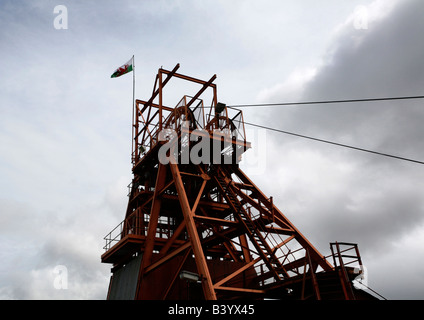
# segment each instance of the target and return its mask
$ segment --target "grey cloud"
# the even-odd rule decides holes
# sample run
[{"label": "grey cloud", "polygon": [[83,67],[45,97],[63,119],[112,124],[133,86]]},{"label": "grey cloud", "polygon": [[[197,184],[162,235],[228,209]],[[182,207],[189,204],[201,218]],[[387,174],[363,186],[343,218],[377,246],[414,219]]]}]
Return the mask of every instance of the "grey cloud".
[{"label": "grey cloud", "polygon": [[[2,181],[0,237],[7,248],[0,253],[2,264],[0,297],[18,299],[105,298],[110,266],[100,264],[104,235],[123,219],[126,206],[126,184],[130,182],[130,165],[131,77],[110,80],[111,71],[136,54],[137,82],[137,97],[143,99],[151,93],[155,73],[158,67],[172,68],[179,61],[183,72],[203,79],[218,73],[219,99],[229,104],[250,102],[265,87],[274,87],[293,66],[309,69],[317,60],[311,52],[322,50],[329,40],[328,31],[356,5],[330,1],[325,4],[307,4],[315,10],[304,10],[306,5],[297,1],[270,7],[245,4],[240,12],[238,4],[212,1],[200,5],[195,2],[173,2],[173,7],[164,1],[123,2],[103,1],[101,5],[79,1],[63,1],[69,11],[69,30],[57,31],[53,27],[55,1],[3,1],[0,6],[0,40],[7,45],[0,55],[2,66],[0,93],[0,170]],[[253,176],[255,183],[275,199],[278,206],[314,244],[326,251],[330,240],[359,241],[361,252],[371,258],[367,263],[388,274],[388,267],[382,266],[373,255],[382,251],[387,255],[400,253],[393,245],[394,239],[406,239],[411,232],[419,233],[422,223],[423,202],[421,198],[423,174],[418,166],[268,132],[267,137],[267,160],[264,174]],[[388,18],[369,25],[368,31],[345,27],[330,43],[329,53],[311,81],[304,84],[302,94],[291,93],[300,100],[350,98],[418,94],[423,86],[422,60],[423,6],[419,1],[400,1]],[[424,159],[421,124],[423,115],[420,100],[398,103],[289,107],[282,109],[259,109],[244,112],[245,120],[323,138],[411,157]],[[67,265],[69,272],[70,287],[67,292],[53,289],[51,269],[58,264]],[[287,101],[284,95],[264,90],[263,101]],[[376,287],[384,287],[382,275]]]},{"label": "grey cloud", "polygon": [[[293,175],[292,181],[298,202],[307,197],[299,207],[293,202],[287,203],[294,208],[294,218],[317,243],[318,247],[325,247],[325,243],[334,240],[358,242],[375,267],[389,273],[388,269],[378,264],[378,255],[384,255],[394,250],[399,242],[413,232],[421,230],[424,223],[424,203],[422,195],[424,174],[422,166],[309,141],[297,141],[295,137],[279,135],[272,145],[288,156],[292,148],[297,148],[297,152],[314,151],[326,158],[329,163],[334,160],[334,167],[320,166],[311,159],[308,166],[308,159],[298,163],[299,168],[292,168],[298,176]],[[368,30],[358,30],[346,24],[339,33],[313,78],[304,85],[304,89],[298,97],[298,101],[309,101],[372,98],[413,95],[421,95],[424,84],[424,67],[420,57],[424,56],[424,45],[422,41],[424,6],[422,1],[399,1],[390,14],[384,19],[370,25]],[[423,130],[424,109],[421,100],[285,107],[281,109],[269,109],[263,114],[268,114],[267,122],[269,126],[342,143],[424,161]],[[320,191],[321,185],[336,183],[337,190],[333,190],[324,196]],[[336,166],[342,163],[353,168],[349,174],[342,173]],[[305,175],[315,168],[321,184]],[[283,96],[275,93],[267,98],[271,101],[285,101]],[[384,286],[389,296],[396,297],[396,288]],[[343,177],[343,181],[325,178],[330,173]],[[415,257],[415,263],[422,263],[424,256],[418,253]],[[405,265],[402,272],[409,272]],[[308,171],[301,169],[310,166]]]}]

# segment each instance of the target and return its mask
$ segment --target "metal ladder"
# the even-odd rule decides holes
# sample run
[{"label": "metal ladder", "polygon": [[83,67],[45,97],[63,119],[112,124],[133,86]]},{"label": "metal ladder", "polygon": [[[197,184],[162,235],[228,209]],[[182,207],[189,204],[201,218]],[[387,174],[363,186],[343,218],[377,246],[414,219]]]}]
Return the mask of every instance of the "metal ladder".
[{"label": "metal ladder", "polygon": [[215,178],[223,194],[229,205],[233,208],[235,217],[242,223],[250,239],[258,254],[263,260],[272,274],[274,278],[278,281],[282,279],[280,274],[282,273],[288,276],[288,275],[283,266],[265,239],[260,232],[255,222],[251,218],[247,211],[243,207],[241,203],[238,199],[234,191],[232,190],[231,185],[226,183],[224,178],[216,174]]}]

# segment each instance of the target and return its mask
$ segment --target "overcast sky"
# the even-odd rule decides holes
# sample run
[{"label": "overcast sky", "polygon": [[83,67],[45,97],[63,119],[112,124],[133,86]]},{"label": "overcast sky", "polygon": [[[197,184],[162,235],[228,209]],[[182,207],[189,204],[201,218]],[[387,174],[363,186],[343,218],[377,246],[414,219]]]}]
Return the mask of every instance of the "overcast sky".
[{"label": "overcast sky", "polygon": [[[127,202],[127,186],[131,179],[131,140],[132,75],[110,79],[114,70],[135,55],[136,98],[149,99],[158,67],[171,69],[178,63],[182,64],[179,72],[207,80],[216,73],[219,100],[230,105],[241,104],[369,98],[424,95],[424,4],[423,0],[216,1],[119,1],[30,1],[2,0],[0,4],[0,159],[0,299],[106,299],[111,267],[100,263],[104,236],[124,218]],[[329,243],[335,241],[357,242],[367,271],[367,284],[388,299],[424,299],[424,263],[424,166],[273,132],[248,128],[254,148],[247,152],[242,167],[265,193],[274,197],[274,203],[323,254],[329,254]],[[424,161],[424,100],[409,100],[365,103],[244,108],[245,121],[408,158]],[[55,29],[56,5],[67,6],[67,29]],[[59,266],[66,266],[68,273],[68,289],[55,289]]]}]

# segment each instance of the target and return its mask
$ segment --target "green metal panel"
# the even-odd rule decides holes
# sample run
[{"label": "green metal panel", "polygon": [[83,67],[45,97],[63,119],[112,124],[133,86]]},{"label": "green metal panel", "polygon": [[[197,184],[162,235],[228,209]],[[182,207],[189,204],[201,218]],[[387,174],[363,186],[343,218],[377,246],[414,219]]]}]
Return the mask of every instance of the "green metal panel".
[{"label": "green metal panel", "polygon": [[111,286],[109,294],[109,300],[134,300],[135,298],[139,272],[142,255],[140,254],[132,259],[131,261],[124,266],[118,270],[114,272],[111,283]]}]

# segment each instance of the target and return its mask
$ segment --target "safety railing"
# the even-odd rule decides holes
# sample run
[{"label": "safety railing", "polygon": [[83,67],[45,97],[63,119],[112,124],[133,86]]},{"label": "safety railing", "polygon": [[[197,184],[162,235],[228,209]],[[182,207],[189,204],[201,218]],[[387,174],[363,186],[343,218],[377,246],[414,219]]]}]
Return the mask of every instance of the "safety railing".
[{"label": "safety railing", "polygon": [[[133,211],[133,213],[120,223],[110,232],[104,237],[105,242],[105,246],[103,248],[106,252],[110,249],[123,238],[128,235],[146,236],[149,222],[149,216],[140,210]],[[155,234],[155,237],[160,238],[169,238],[173,235],[175,228],[175,219],[171,217],[161,216],[158,219],[158,223]]]},{"label": "safety railing", "polygon": [[124,221],[120,222],[115,228],[104,237],[105,242],[105,246],[102,248],[106,251],[105,252],[109,250],[112,246],[119,242],[121,238],[123,230],[123,227]]},{"label": "safety railing", "polygon": [[124,237],[129,234],[140,235],[144,235],[146,231],[144,225],[143,221],[144,217],[142,212],[139,210],[135,210],[131,215],[121,222],[110,232],[104,237],[105,243],[104,250],[107,251],[117,243]]},{"label": "safety railing", "polygon": [[359,264],[359,268],[362,268],[362,263],[359,252],[357,244],[341,242],[336,242],[334,243],[330,243],[330,247],[333,258],[333,261],[335,269],[338,270],[342,284],[343,289],[346,299],[355,299],[355,297],[349,277],[348,271],[346,267],[348,266],[352,268],[354,263]]},{"label": "safety railing", "polygon": [[338,242],[333,242],[335,243],[330,243],[330,247],[333,259],[334,265],[337,268],[351,266],[356,263],[358,265],[362,266],[362,263],[357,244],[352,243]]}]

